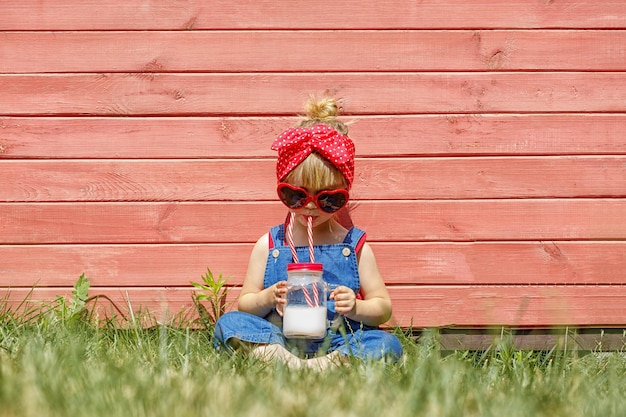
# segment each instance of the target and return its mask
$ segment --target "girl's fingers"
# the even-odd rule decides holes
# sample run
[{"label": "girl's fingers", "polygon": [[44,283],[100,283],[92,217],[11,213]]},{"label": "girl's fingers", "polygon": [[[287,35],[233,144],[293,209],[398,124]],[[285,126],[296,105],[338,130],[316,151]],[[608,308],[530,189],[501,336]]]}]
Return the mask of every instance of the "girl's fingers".
[{"label": "girl's fingers", "polygon": [[274,302],[275,306],[277,306],[282,305],[286,303],[285,295],[287,291],[286,285],[286,281],[280,281],[275,285],[273,290]]}]

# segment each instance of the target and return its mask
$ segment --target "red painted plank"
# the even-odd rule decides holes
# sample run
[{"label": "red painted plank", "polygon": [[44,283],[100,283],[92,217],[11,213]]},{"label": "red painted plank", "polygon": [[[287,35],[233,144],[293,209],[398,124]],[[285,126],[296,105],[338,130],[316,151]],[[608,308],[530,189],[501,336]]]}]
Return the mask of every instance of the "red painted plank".
[{"label": "red painted plank", "polygon": [[560,284],[626,284],[626,253],[624,240],[611,242],[591,241],[574,242],[560,241],[528,242],[451,243],[372,243],[381,272],[385,280],[390,284],[445,285],[461,285]]},{"label": "red painted plank", "polygon": [[[275,152],[270,150],[270,144],[280,132],[296,123],[295,118],[259,117],[254,118],[170,117],[152,117],[148,118],[120,117],[61,118],[53,117],[0,117],[0,158],[226,158],[275,157]],[[374,156],[467,155],[532,155],[623,154],[626,147],[626,114],[514,114],[387,116],[362,116],[346,119],[355,121],[350,127],[350,135],[356,143],[357,156],[368,157]],[[381,138],[393,137],[393,142]]]},{"label": "red painted plank", "polygon": [[115,30],[119,29],[142,30],[160,29],[183,30],[199,29],[294,28],[332,29],[407,28],[603,28],[626,27],[626,5],[620,0],[580,0],[569,2],[510,0],[506,2],[495,0],[457,0],[453,1],[423,0],[416,2],[393,0],[368,2],[367,7],[357,0],[334,1],[322,0],[315,3],[314,12],[310,12],[311,3],[299,0],[266,2],[239,0],[193,0],[182,2],[131,2],[116,0],[23,0],[3,5],[3,12],[0,16],[0,30]]},{"label": "red painted plank", "polygon": [[[284,220],[285,210],[279,202],[153,203],[130,203],[0,203],[1,240],[3,244],[82,243],[230,243],[253,242],[270,227]],[[367,230],[370,241],[459,241],[532,240],[622,240],[626,234],[626,199],[537,199],[430,201],[359,201],[353,207],[351,213],[355,224]]]},{"label": "red painted plank", "polygon": [[[626,296],[626,286],[598,286],[482,286],[460,287],[433,286],[415,287],[390,287],[390,293],[394,307],[393,317],[389,324],[415,328],[430,327],[455,327],[516,326],[549,327],[557,326],[620,327],[626,325],[626,312],[623,301]],[[106,295],[112,299],[123,313],[130,317],[129,306],[135,311],[150,311],[153,318],[161,322],[182,311],[191,314],[194,310],[190,287],[169,287],[129,288],[92,288],[89,295]],[[12,289],[5,292],[3,299],[13,306],[25,300],[30,300],[23,308],[39,308],[41,301],[51,302],[58,296],[70,296],[71,288],[37,288],[29,295],[29,289]],[[110,313],[112,309],[107,301],[100,299],[98,305]],[[233,290],[232,298],[238,293]]]},{"label": "red painted plank", "polygon": [[93,285],[106,287],[121,286],[187,286],[192,281],[200,282],[209,267],[217,278],[221,273],[225,277],[232,277],[229,283],[240,285],[243,280],[252,246],[251,242],[244,244],[210,244],[124,245],[0,245],[0,287],[72,286],[79,276],[84,273]]},{"label": "red painted plank", "polygon": [[[281,131],[295,124],[297,120],[293,118],[266,118],[158,117],[141,118],[127,117],[80,117],[76,118],[0,117],[0,158],[194,158],[222,158],[276,156],[275,152],[270,150],[271,143]],[[626,128],[626,116],[622,122]]]},{"label": "red painted plank", "polygon": [[[626,112],[626,85],[620,72],[496,72],[491,73],[325,73],[275,74],[99,74],[49,75],[4,75],[0,77],[0,113],[7,115],[214,115],[273,115],[296,114],[301,111],[303,98],[312,93],[326,91],[342,100],[346,114],[479,113],[510,112]],[[233,94],[244,90],[247,94]]]},{"label": "red painted plank", "polygon": [[614,326],[623,327],[626,323],[626,308],[623,303],[626,298],[626,285],[612,286],[595,285],[591,286],[530,286],[494,286],[397,288],[390,289],[394,305],[393,321],[405,327],[412,323],[414,327],[478,327],[503,325],[544,327],[561,326]]},{"label": "red painted plank", "polygon": [[150,160],[74,161],[5,161],[0,167],[0,177],[5,178],[9,186],[0,190],[0,200],[7,201],[217,201],[232,200],[241,201],[277,199],[276,190],[275,161],[239,160]]},{"label": "red painted plank", "polygon": [[[440,243],[371,243],[382,275],[388,285],[487,285],[544,284],[548,285],[579,284],[626,284],[626,241],[591,241],[583,242],[553,241],[549,242]],[[240,286],[245,275],[252,243],[238,244],[86,245],[0,245],[0,287],[71,286],[83,272],[94,286],[186,286],[191,281],[199,281],[209,268],[217,276],[231,277],[229,283]]]},{"label": "red painted plank", "polygon": [[[5,184],[0,190],[0,201],[221,201],[275,200],[275,162],[271,160],[238,160],[173,160],[25,161],[9,160],[0,165],[0,176]],[[626,157],[528,157],[506,158],[416,158],[356,159],[359,174],[351,194],[354,199],[453,199],[567,197],[626,197]]]},{"label": "red painted plank", "polygon": [[626,32],[622,30],[608,30],[462,31],[251,31],[115,32],[9,32],[1,34],[0,51],[0,73],[129,72],[272,72],[417,71],[579,70],[613,71],[626,70],[623,52],[626,48]]}]

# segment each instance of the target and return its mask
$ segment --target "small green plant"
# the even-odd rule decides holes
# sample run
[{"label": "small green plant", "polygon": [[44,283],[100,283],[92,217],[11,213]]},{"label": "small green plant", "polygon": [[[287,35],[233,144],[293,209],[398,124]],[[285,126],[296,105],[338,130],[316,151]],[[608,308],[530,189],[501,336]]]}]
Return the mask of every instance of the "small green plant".
[{"label": "small green plant", "polygon": [[64,322],[74,322],[86,316],[87,312],[85,305],[88,301],[88,294],[91,284],[83,272],[74,285],[71,296],[68,301],[64,296],[57,296],[56,301],[55,299],[56,306],[52,309],[60,320]]},{"label": "small green plant", "polygon": [[[216,278],[208,267],[206,272],[202,277],[202,282],[191,281],[191,285],[200,291],[193,293],[192,298],[197,309],[201,320],[202,320],[207,328],[213,328],[218,319],[225,313],[232,303],[227,301],[228,294],[231,288],[227,284],[231,277],[224,278],[221,273]],[[204,301],[208,302],[209,308],[207,309],[203,304]]]},{"label": "small green plant", "polygon": [[71,317],[81,314],[85,309],[85,303],[87,302],[89,289],[90,289],[90,283],[84,273],[83,273],[76,282],[72,291],[72,297],[69,302],[69,312]]},{"label": "small green plant", "polygon": [[[73,289],[69,298],[64,296],[56,296],[54,302],[47,305],[41,309],[41,314],[38,318],[50,317],[50,312],[55,319],[66,324],[75,324],[79,322],[98,322],[94,314],[96,310],[96,304],[101,298],[107,300],[122,320],[126,321],[127,318],[115,302],[106,295],[100,294],[89,296],[91,285],[89,280],[83,272],[74,284]],[[107,320],[115,320],[114,316]]]}]

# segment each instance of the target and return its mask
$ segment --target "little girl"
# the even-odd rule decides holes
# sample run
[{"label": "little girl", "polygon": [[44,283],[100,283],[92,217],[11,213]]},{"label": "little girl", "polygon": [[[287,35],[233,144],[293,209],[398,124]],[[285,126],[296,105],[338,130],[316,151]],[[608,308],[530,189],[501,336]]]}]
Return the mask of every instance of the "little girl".
[{"label": "little girl", "polygon": [[[354,175],[354,144],[347,135],[347,126],[336,118],[338,111],[337,103],[332,97],[320,100],[310,99],[306,106],[307,118],[296,128],[289,129],[280,134],[271,147],[278,152],[276,171],[278,183],[277,190],[279,198],[289,210],[286,223],[274,227],[257,241],[251,253],[247,272],[238,301],[238,311],[226,313],[217,321],[215,331],[216,345],[233,349],[242,348],[256,358],[281,360],[291,368],[309,367],[320,369],[343,360],[350,355],[364,359],[386,359],[397,360],[402,354],[402,347],[398,339],[390,333],[376,328],[391,318],[391,302],[371,248],[365,241],[365,232],[355,227],[346,228],[338,221],[338,213],[346,208]],[[293,250],[302,263],[310,260],[308,227],[312,227],[314,261],[323,264],[323,280],[335,288],[330,292],[329,317],[337,317],[323,340],[286,339],[282,333],[282,315],[287,289],[287,264],[295,262]]]}]

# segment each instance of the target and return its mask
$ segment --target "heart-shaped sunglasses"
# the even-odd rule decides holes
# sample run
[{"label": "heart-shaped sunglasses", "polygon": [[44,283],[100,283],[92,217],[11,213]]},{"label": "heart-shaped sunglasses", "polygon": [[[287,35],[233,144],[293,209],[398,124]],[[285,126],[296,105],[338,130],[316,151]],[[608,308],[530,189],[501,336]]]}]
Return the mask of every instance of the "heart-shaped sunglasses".
[{"label": "heart-shaped sunglasses", "polygon": [[322,190],[313,196],[309,194],[307,190],[303,188],[294,186],[287,183],[279,183],[277,187],[277,192],[280,199],[288,208],[295,210],[303,208],[311,201],[321,210],[327,213],[334,213],[344,207],[348,201],[349,197],[349,193],[346,189]]}]

